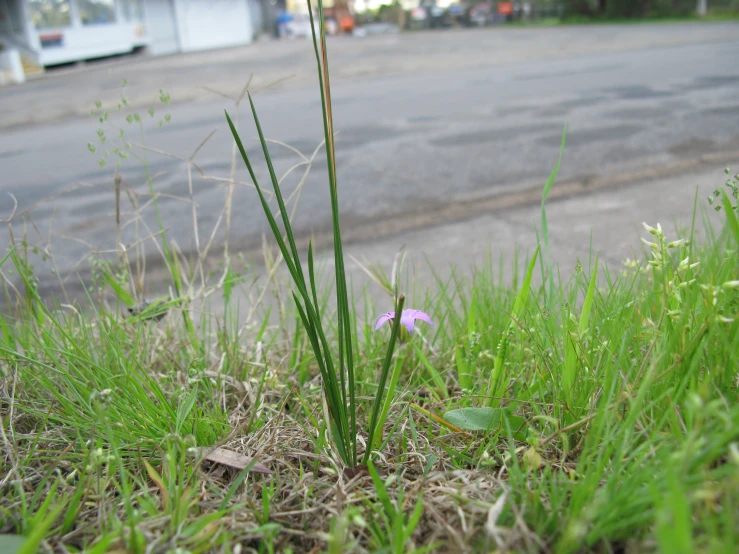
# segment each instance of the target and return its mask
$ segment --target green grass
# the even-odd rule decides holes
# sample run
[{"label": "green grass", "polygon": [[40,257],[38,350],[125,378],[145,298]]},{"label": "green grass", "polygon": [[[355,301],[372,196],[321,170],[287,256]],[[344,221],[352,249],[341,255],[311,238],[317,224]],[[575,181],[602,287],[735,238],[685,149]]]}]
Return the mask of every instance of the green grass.
[{"label": "green grass", "polygon": [[[315,41],[324,111],[335,234],[333,280],[296,241],[276,175],[271,175],[275,193],[258,190],[281,254],[277,258],[266,244],[267,280],[255,272],[237,273],[227,252],[221,279],[205,279],[201,256],[188,263],[173,246],[162,251],[177,298],[156,304],[156,312],[128,313],[142,291],[128,292],[134,269],[105,270],[101,288],[74,302],[50,303],[40,296],[25,237],[0,261],[6,307],[0,318],[0,465],[0,552],[391,552],[736,552],[739,548],[739,322],[739,223],[736,214],[737,176],[727,181],[731,193],[717,192],[710,200],[726,223],[714,229],[699,203],[689,230],[645,226],[645,257],[616,272],[593,255],[568,275],[549,257],[545,199],[557,173],[544,188],[540,246],[524,260],[481,261],[469,275],[457,271],[420,286],[402,268],[402,255],[391,271],[368,266],[370,278],[388,294],[387,304],[376,305],[343,278],[326,56]],[[436,326],[423,326],[394,349],[399,325],[374,331],[373,319],[405,296],[406,305],[429,312]],[[700,216],[708,231],[701,242],[694,240]],[[208,303],[216,296],[224,303],[216,312]],[[235,454],[235,462],[224,458],[224,449]]]},{"label": "green grass", "polygon": [[692,22],[710,22],[735,21],[739,19],[739,10],[727,8],[710,10],[703,18],[693,14],[681,16],[671,15],[650,15],[638,18],[611,18],[603,16],[596,16],[592,17],[573,15],[565,18],[549,17],[528,21],[516,21],[504,24],[519,27],[531,27],[535,28],[574,25],[635,25],[670,24]]},{"label": "green grass", "polygon": [[704,22],[733,21],[739,19],[739,10],[729,8],[725,9],[718,8],[708,12],[705,16],[701,17],[694,14],[684,15],[649,15],[638,18],[611,18],[603,16],[601,17],[571,16],[562,20],[562,24],[570,25],[613,24],[624,24],[628,25],[651,24],[669,24],[689,22]]},{"label": "green grass", "polygon": [[[362,550],[402,552],[425,547],[438,551],[493,549],[498,541],[520,551],[608,551],[630,546],[638,551],[689,552],[734,552],[739,542],[739,406],[736,402],[739,355],[739,305],[737,237],[731,223],[701,243],[682,242],[656,228],[643,234],[650,244],[647,258],[623,275],[611,275],[607,268],[586,267],[556,285],[551,298],[547,279],[537,286],[524,275],[516,289],[501,281],[493,263],[476,268],[473,278],[442,279],[408,298],[433,316],[437,325],[416,335],[396,355],[378,449],[369,473],[344,473],[342,459],[329,443],[314,354],[288,317],[276,326],[260,326],[241,339],[232,331],[236,321],[208,316],[216,325],[201,325],[195,351],[188,326],[175,309],[160,321],[131,318],[89,302],[87,311],[49,310],[33,295],[1,318],[3,459],[0,519],[4,531],[43,539],[46,544],[102,552],[117,546],[139,551],[152,544],[198,552],[230,552],[239,543],[261,552]],[[387,332],[371,332],[371,313],[385,309],[378,305],[356,327],[357,399],[376,396],[379,363],[387,353]],[[273,475],[248,474],[194,458],[195,448],[218,445],[255,457],[273,469]],[[478,431],[454,428],[454,413],[464,410],[491,423]],[[361,430],[373,413],[365,402],[356,415]],[[3,262],[24,267],[15,252]],[[326,332],[332,345],[337,339],[336,325]],[[541,258],[531,257],[528,275]]]},{"label": "green grass", "polygon": [[[357,442],[357,385],[353,353],[355,343],[350,311],[340,226],[334,139],[329,73],[322,0],[318,0],[318,19],[314,22],[313,9],[310,0],[308,2],[314,50],[317,64],[327,159],[328,184],[331,207],[336,295],[337,348],[333,354],[327,340],[317,294],[317,280],[315,276],[312,242],[308,244],[308,277],[306,281],[290,218],[251,94],[249,101],[282,223],[282,230],[258,182],[234,122],[226,112],[226,118],[236,144],[256,190],[273,235],[292,280],[292,297],[322,377],[329,426],[334,444],[343,463],[350,468],[356,468],[360,461]],[[382,363],[377,390],[372,401],[372,413],[366,428],[369,444],[374,445],[379,423],[380,406],[384,405],[382,420],[386,419],[388,402],[383,402],[386,383],[392,363],[395,344],[400,332],[400,318],[405,300],[405,296],[396,294],[394,300],[397,316],[394,320],[386,354]],[[361,458],[362,464],[366,464],[373,450],[369,447]],[[316,37],[315,22],[323,30]]]}]

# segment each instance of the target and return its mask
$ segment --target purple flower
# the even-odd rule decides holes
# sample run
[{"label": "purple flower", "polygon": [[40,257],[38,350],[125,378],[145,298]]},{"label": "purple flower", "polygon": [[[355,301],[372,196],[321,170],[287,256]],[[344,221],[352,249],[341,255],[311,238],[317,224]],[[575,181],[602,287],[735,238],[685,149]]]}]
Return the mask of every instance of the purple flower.
[{"label": "purple flower", "polygon": [[[400,322],[407,330],[410,334],[414,332],[415,324],[415,320],[420,320],[428,323],[433,326],[434,325],[430,317],[425,313],[419,310],[412,309],[408,309],[402,311]],[[378,317],[375,324],[375,330],[379,329],[383,324],[394,319],[395,317],[395,312],[388,312]]]}]

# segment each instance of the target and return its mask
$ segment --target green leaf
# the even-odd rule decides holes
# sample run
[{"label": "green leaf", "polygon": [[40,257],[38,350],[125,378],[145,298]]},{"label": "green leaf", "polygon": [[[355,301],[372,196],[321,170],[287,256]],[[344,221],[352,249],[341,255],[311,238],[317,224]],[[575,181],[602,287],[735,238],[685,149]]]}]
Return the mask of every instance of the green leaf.
[{"label": "green leaf", "polygon": [[230,260],[227,265],[226,272],[226,276],[224,280],[223,287],[223,294],[226,305],[229,305],[234,283],[234,275],[231,269]]},{"label": "green leaf", "polygon": [[129,309],[131,316],[128,320],[130,322],[138,322],[150,320],[156,320],[160,319],[167,314],[170,308],[183,304],[180,299],[159,298],[150,302],[144,301],[141,305],[135,306]]},{"label": "green leaf", "polygon": [[590,315],[592,308],[597,277],[599,256],[596,254],[596,259],[589,285],[584,302],[579,323],[579,331],[582,335],[588,328]]},{"label": "green leaf", "polygon": [[129,293],[121,285],[113,275],[106,269],[103,274],[106,282],[114,291],[118,299],[130,308],[134,307],[136,303]]},{"label": "green leaf", "polygon": [[371,478],[376,493],[381,504],[382,505],[387,516],[392,519],[398,515],[391,501],[384,483],[373,463],[369,458],[367,461],[367,468]]},{"label": "green leaf", "polygon": [[540,247],[538,245],[537,247],[527,269],[523,284],[515,300],[513,310],[511,314],[512,318],[517,318],[521,312],[528,299],[532,279],[538,255],[540,251]]},{"label": "green leaf", "polygon": [[308,246],[308,260],[309,278],[311,291],[315,309],[316,313],[316,316],[320,319],[319,305],[316,286],[316,282],[314,270],[314,261],[313,254],[312,241],[309,241]]},{"label": "green leaf", "polygon": [[444,419],[448,422],[464,430],[477,431],[488,431],[498,427],[500,423],[503,410],[489,407],[483,407],[479,408],[469,407],[449,411],[444,414]]},{"label": "green leaf", "polygon": [[573,404],[572,395],[572,388],[576,379],[577,365],[577,353],[574,341],[574,326],[570,319],[568,309],[564,314],[564,320],[562,324],[563,339],[565,346],[565,361],[562,373],[562,377],[561,381],[565,397],[569,406]]},{"label": "green leaf", "polygon": [[175,426],[176,432],[180,433],[194,406],[198,396],[198,386],[196,381],[194,385],[187,397],[178,405]]},{"label": "green leaf", "polygon": [[11,256],[13,253],[15,249],[15,245],[11,246],[8,252],[0,261],[0,267],[2,267],[5,263]]},{"label": "green leaf", "polygon": [[523,460],[524,464],[528,470],[532,471],[536,471],[542,466],[543,462],[541,455],[538,453],[534,447],[530,447],[523,455]]},{"label": "green leaf", "polygon": [[[334,442],[339,454],[343,461],[350,460],[345,443],[347,439],[346,434],[337,424],[334,418],[330,418],[329,425]],[[369,447],[367,450],[372,451]]]},{"label": "green leaf", "polygon": [[428,475],[429,472],[432,468],[438,459],[438,456],[437,456],[433,454],[426,456],[426,463],[423,472],[424,477]]},{"label": "green leaf", "polygon": [[65,508],[65,504],[61,503],[54,507],[51,511],[47,511],[48,507],[45,502],[43,510],[40,510],[34,518],[36,524],[33,527],[27,538],[14,552],[14,554],[36,554],[41,543],[46,536],[48,531]]},{"label": "green leaf", "polygon": [[729,196],[726,191],[722,191],[722,201],[726,215],[728,224],[737,243],[739,243],[739,221],[735,212]]},{"label": "green leaf", "polygon": [[545,205],[546,200],[551,189],[556,180],[565,148],[567,129],[565,125],[562,135],[559,155],[556,163],[548,178],[542,191],[541,206],[541,226],[545,252],[545,264],[548,270],[550,279],[550,298],[554,292],[554,286],[552,266],[549,248],[549,237],[548,228]]},{"label": "green leaf", "polygon": [[202,516],[182,529],[181,535],[189,539],[194,539],[200,542],[207,536],[211,536],[219,530],[215,527],[209,531],[205,529],[209,524],[218,520],[223,517],[222,513],[216,512]]},{"label": "green leaf", "polygon": [[579,359],[578,352],[578,348],[580,345],[580,340],[588,329],[593,303],[598,267],[598,258],[596,255],[596,260],[584,301],[577,330],[577,340],[573,337],[574,331],[573,326],[568,318],[563,323],[565,347],[565,363],[562,375],[562,383],[566,401],[571,411],[577,403],[577,399],[575,395],[575,384],[578,379],[578,363]]},{"label": "green leaf", "polygon": [[464,390],[468,390],[472,388],[472,377],[469,366],[467,362],[464,350],[461,346],[458,345],[455,350],[455,361],[458,372],[458,379],[460,387]]},{"label": "green leaf", "polygon": [[118,533],[110,533],[104,536],[93,546],[85,550],[86,554],[103,554],[107,552],[110,545],[114,540],[118,538]]},{"label": "green leaf", "polygon": [[414,341],[412,344],[415,351],[418,356],[419,360],[423,366],[428,372],[437,390],[445,399],[449,397],[447,390],[446,385],[441,375],[438,371],[430,362],[427,357]]},{"label": "green leaf", "polygon": [[382,430],[393,402],[395,393],[401,372],[402,366],[405,360],[405,355],[398,355],[396,358],[393,371],[390,379],[390,383],[385,394],[385,400],[377,425],[377,431],[375,435],[375,448],[378,450],[382,442]]},{"label": "green leaf", "polygon": [[470,301],[468,316],[468,327],[467,331],[470,338],[475,334],[476,326],[476,303],[473,294]]},{"label": "green leaf", "polygon": [[511,321],[506,331],[503,335],[499,343],[493,370],[487,392],[487,396],[489,397],[488,404],[492,406],[497,406],[500,402],[498,396],[504,392],[508,384],[503,381],[503,373],[507,347],[508,336],[525,305],[528,299],[534,270],[540,250],[540,246],[537,247],[527,269],[523,284],[517,295],[511,314]]},{"label": "green leaf", "polygon": [[505,410],[503,416],[506,424],[503,426],[508,428],[516,440],[525,441],[528,435],[528,429],[527,420],[521,416],[513,415],[507,410]]},{"label": "green leaf", "polygon": [[[378,386],[377,393],[374,399],[371,418],[367,430],[369,439],[367,440],[368,447],[365,452],[363,462],[368,462],[372,449],[371,447],[374,443],[374,438],[377,428],[380,407],[383,399],[383,394],[393,356],[394,347],[400,330],[400,318],[396,316],[393,320],[393,324],[390,338],[384,361],[381,367],[381,371]],[[405,300],[405,296],[401,295],[398,300],[396,306],[395,314],[401,314]]]},{"label": "green leaf", "polygon": [[70,500],[67,502],[67,506],[63,521],[62,529],[62,533],[65,533],[71,529],[79,513],[83,495],[86,491],[86,487],[82,485],[83,481],[81,480]]}]

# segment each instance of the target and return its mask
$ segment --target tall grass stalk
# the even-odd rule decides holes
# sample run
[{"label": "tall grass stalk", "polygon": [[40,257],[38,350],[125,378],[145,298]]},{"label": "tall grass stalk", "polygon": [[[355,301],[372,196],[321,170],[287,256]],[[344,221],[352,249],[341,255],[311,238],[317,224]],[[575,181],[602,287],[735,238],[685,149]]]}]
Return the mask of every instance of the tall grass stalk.
[{"label": "tall grass stalk", "polygon": [[[308,248],[308,279],[306,280],[290,219],[252,97],[248,95],[254,121],[278,205],[283,231],[269,208],[265,194],[259,184],[235,125],[227,112],[226,117],[235,141],[259,196],[264,212],[293,282],[293,297],[303,326],[310,342],[323,379],[324,394],[329,416],[329,426],[340,457],[345,464],[351,467],[358,465],[357,432],[357,384],[353,346],[353,329],[341,236],[333,122],[323,6],[322,0],[317,1],[318,22],[320,31],[317,36],[312,4],[308,1],[313,43],[318,73],[327,161],[329,192],[331,206],[337,314],[337,353],[332,354],[319,309],[315,275],[312,242]],[[394,347],[399,331],[399,316],[394,323],[386,355],[381,370],[378,389],[373,403],[372,414],[367,431],[369,439],[363,462],[370,455],[379,418],[385,384],[391,367]],[[404,298],[396,296],[396,313],[401,314]]]},{"label": "tall grass stalk", "polygon": [[545,206],[547,198],[556,180],[564,152],[566,143],[567,129],[565,125],[562,134],[559,155],[554,167],[551,172],[542,190],[541,203],[541,231],[544,247],[542,254],[542,258],[544,262],[541,267],[543,277],[546,269],[549,281],[549,303],[554,297],[554,275],[552,259],[551,258],[548,225]]}]

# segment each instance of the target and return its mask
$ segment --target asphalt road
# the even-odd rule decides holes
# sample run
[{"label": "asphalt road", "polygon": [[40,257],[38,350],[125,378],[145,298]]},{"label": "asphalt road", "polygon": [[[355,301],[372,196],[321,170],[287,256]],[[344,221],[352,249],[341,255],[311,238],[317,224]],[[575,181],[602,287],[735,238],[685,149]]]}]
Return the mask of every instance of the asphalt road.
[{"label": "asphalt road", "polygon": [[[594,52],[551,56],[471,67],[457,67],[446,58],[443,68],[431,71],[427,61],[422,70],[334,79],[333,90],[340,200],[345,226],[362,226],[380,216],[414,219],[428,206],[478,194],[485,195],[543,182],[557,158],[563,125],[568,127],[567,147],[559,178],[564,179],[615,175],[654,164],[667,164],[719,150],[739,152],[739,39],[598,52],[598,29],[588,29]],[[101,251],[115,246],[115,212],[112,164],[99,168],[100,153],[113,147],[119,127],[128,141],[141,142],[137,131],[121,114],[110,112],[104,145],[97,140],[97,120],[80,118],[3,130],[0,136],[0,218],[10,215],[16,197],[19,211],[30,209],[27,232],[32,243],[48,246],[62,275],[90,266],[83,258],[93,247]],[[152,118],[142,110],[147,146],[187,158],[213,129],[217,131],[198,152],[194,160],[207,176],[229,177],[232,142],[222,111],[233,106],[222,99],[163,106]],[[309,156],[323,138],[318,91],[311,82],[257,93],[255,101],[266,136],[288,143]],[[187,164],[157,153],[146,153],[165,226],[184,252],[196,248]],[[319,153],[302,192],[295,225],[302,234],[327,227],[330,216],[324,154]],[[255,243],[267,227],[254,189],[238,183],[233,196],[232,236],[237,245]],[[223,209],[226,185],[203,178],[193,169],[192,188],[201,247],[208,241]],[[146,204],[148,193],[145,170],[131,157],[122,163],[121,176],[141,206]],[[254,129],[242,103],[242,136],[254,158],[262,184],[267,185],[266,169],[258,151]],[[298,155],[282,146],[271,146],[278,175],[299,161]],[[150,205],[143,208],[142,219],[155,232],[157,220]],[[300,169],[284,180],[285,194],[292,192],[300,176]],[[123,243],[136,242],[135,224],[124,226]],[[134,215],[128,196],[122,198],[123,223]],[[247,182],[248,176],[239,160],[236,180]],[[14,230],[17,239],[22,233],[22,220],[16,216]],[[39,273],[48,274],[51,264],[38,260]],[[159,128],[156,123],[166,112],[172,119]],[[98,144],[95,155],[87,151],[88,141]],[[9,239],[2,235],[0,245],[4,251]],[[218,228],[215,242],[221,243],[223,232]]]}]

